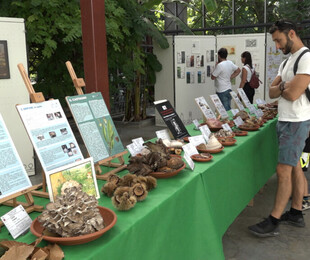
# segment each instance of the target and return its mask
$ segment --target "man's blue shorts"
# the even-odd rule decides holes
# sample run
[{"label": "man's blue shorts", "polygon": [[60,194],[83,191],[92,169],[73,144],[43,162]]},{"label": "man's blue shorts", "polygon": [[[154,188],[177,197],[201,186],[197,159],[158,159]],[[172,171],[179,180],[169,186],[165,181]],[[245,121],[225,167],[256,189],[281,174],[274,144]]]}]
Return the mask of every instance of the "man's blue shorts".
[{"label": "man's blue shorts", "polygon": [[293,122],[277,121],[277,132],[279,145],[278,162],[279,163],[293,166],[294,167],[296,166],[299,160],[305,146],[305,141],[309,135],[310,125],[310,120],[300,122]]}]

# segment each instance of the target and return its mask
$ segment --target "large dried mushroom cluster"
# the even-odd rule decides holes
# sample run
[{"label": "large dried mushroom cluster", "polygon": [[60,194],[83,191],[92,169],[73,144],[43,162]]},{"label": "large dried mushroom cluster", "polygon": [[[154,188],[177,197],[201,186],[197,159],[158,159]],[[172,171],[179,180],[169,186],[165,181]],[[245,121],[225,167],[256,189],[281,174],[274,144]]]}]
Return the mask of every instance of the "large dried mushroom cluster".
[{"label": "large dried mushroom cluster", "polygon": [[102,229],[104,226],[103,219],[97,207],[98,203],[94,196],[90,196],[84,192],[82,190],[80,186],[76,187],[71,187],[64,190],[64,195],[58,196],[55,202],[47,204],[45,209],[42,214],[38,217],[38,221],[42,224],[42,226],[52,233],[56,233],[62,237],[73,237],[92,233]]}]

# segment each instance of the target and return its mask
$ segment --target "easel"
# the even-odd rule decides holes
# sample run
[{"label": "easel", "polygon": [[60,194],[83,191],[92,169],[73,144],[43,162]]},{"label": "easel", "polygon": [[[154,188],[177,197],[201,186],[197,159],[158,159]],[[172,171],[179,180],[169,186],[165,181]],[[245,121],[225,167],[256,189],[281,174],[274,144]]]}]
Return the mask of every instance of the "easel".
[{"label": "easel", "polygon": [[[100,161],[95,164],[96,176],[97,179],[103,180],[107,180],[107,179],[110,174],[114,174],[123,170],[127,167],[124,160],[123,156],[128,152],[124,151],[117,154],[104,159]],[[83,78],[77,78],[76,74],[74,70],[70,61],[68,61],[64,64],[66,64],[67,68],[72,80],[78,94],[78,95],[82,95],[84,94],[82,88],[86,86],[85,82]],[[102,174],[101,175],[102,172],[100,165],[108,167],[116,168],[106,173]],[[119,163],[110,162],[114,159],[118,159]]]},{"label": "easel", "polygon": [[[43,93],[41,92],[36,93],[32,85],[23,65],[21,63],[17,65],[17,66],[19,70],[25,84],[30,96],[31,101],[34,103],[44,102],[45,100]],[[49,195],[46,188],[46,179],[44,171],[42,169],[42,183],[38,185],[37,189],[41,188],[44,190],[42,191],[33,190],[31,191],[32,195],[33,195],[45,198],[49,198]]]}]

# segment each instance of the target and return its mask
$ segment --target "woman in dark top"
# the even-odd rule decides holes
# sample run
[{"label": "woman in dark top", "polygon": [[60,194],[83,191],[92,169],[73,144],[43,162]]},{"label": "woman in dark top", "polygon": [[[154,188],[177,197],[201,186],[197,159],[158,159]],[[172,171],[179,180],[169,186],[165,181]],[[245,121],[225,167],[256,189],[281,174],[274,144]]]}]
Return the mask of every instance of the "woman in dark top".
[{"label": "woman in dark top", "polygon": [[243,88],[244,91],[248,98],[252,105],[253,103],[253,98],[255,93],[255,89],[250,87],[249,83],[253,72],[252,59],[250,52],[246,51],[241,54],[241,60],[244,65],[242,69],[241,76],[241,81],[239,87],[239,88]]}]

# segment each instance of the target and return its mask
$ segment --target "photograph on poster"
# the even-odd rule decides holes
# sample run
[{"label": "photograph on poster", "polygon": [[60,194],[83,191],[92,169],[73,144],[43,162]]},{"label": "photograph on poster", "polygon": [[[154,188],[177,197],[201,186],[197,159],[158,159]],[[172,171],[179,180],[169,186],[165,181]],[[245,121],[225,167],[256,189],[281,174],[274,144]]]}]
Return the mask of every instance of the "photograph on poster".
[{"label": "photograph on poster", "polygon": [[187,55],[186,58],[186,67],[190,67],[190,60],[191,56],[189,55]]},{"label": "photograph on poster", "polygon": [[186,82],[187,84],[191,83],[191,78],[190,74],[192,74],[190,72],[186,72]]},{"label": "photograph on poster", "polygon": [[[76,144],[76,151],[69,151],[69,144],[72,143],[77,144],[76,140],[69,124],[60,104],[59,100],[50,100],[46,102],[17,105],[16,107],[27,131],[31,141],[38,156],[43,169],[46,172],[74,162],[83,159],[83,156],[78,146]],[[68,145],[68,150],[65,154],[62,145]]]},{"label": "photograph on poster", "polygon": [[207,67],[207,77],[211,77],[211,67],[209,64]]},{"label": "photograph on poster", "polygon": [[200,61],[201,57],[202,56],[198,55],[196,57],[196,67],[199,68],[201,64],[201,59]]},{"label": "photograph on poster", "polygon": [[235,49],[235,46],[223,46],[223,48],[226,48],[228,53],[228,55],[232,55],[236,54],[235,51],[236,47]]},{"label": "photograph on poster", "polygon": [[9,60],[8,54],[7,41],[0,41],[0,79],[9,79],[10,77]]},{"label": "photograph on poster", "polygon": [[201,55],[200,63],[200,67],[204,67],[204,55]]},{"label": "photograph on poster", "polygon": [[184,64],[185,62],[185,51],[181,51],[181,63]]},{"label": "photograph on poster", "polygon": [[181,52],[177,52],[177,64],[181,64]]},{"label": "photograph on poster", "polygon": [[95,173],[93,161],[92,157],[73,163],[53,170],[46,173],[47,178],[47,182],[50,200],[54,202],[57,196],[62,195],[67,187],[77,186],[81,186],[83,191],[89,195],[94,196],[99,200],[100,196],[98,189]]},{"label": "photograph on poster", "polygon": [[201,71],[198,71],[197,74],[197,83],[201,83]]},{"label": "photograph on poster", "polygon": [[181,68],[179,65],[177,68],[177,78],[181,79],[179,78],[181,78]]},{"label": "photograph on poster", "polygon": [[245,48],[256,48],[257,46],[257,39],[246,39],[245,42]]},{"label": "photograph on poster", "polygon": [[194,67],[195,62],[195,58],[194,55],[191,55],[190,58],[190,67]]},{"label": "photograph on poster", "polygon": [[0,115],[0,156],[1,160],[0,167],[0,199],[2,199],[32,186],[32,185],[25,169],[12,140],[1,114]]},{"label": "photograph on poster", "polygon": [[191,84],[195,83],[195,76],[194,72],[190,72],[190,82]]}]

